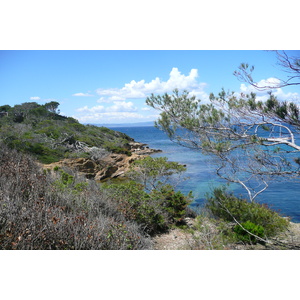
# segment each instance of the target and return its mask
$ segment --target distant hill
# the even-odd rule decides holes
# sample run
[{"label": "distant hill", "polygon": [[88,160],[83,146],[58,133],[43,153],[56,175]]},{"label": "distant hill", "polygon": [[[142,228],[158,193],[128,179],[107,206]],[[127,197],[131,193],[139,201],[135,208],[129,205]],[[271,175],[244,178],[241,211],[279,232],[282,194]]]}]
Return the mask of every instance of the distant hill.
[{"label": "distant hill", "polygon": [[0,106],[0,142],[13,149],[32,154],[40,161],[46,164],[58,161],[67,158],[76,158],[83,157],[87,158],[93,155],[101,156],[103,152],[110,152],[130,155],[130,148],[129,143],[134,140],[125,134],[102,126],[86,125],[80,124],[76,119],[60,115],[58,110],[59,102],[49,102],[44,105],[40,105],[35,102],[27,102],[13,107],[6,105]]},{"label": "distant hill", "polygon": [[151,122],[145,122],[129,123],[112,124],[92,124],[90,125],[98,126],[102,126],[110,128],[119,127],[137,127],[150,126],[154,126],[154,121],[149,121]]}]

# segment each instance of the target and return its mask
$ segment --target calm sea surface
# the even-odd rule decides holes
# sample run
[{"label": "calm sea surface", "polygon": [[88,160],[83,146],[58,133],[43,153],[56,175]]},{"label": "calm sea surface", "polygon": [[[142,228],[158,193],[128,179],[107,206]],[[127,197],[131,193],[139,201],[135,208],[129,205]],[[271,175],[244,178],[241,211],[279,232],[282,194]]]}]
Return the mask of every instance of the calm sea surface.
[{"label": "calm sea surface", "polygon": [[[176,161],[186,165],[187,169],[185,175],[190,178],[182,182],[178,187],[182,192],[187,193],[192,190],[194,197],[194,202],[191,206],[200,206],[204,204],[206,194],[211,192],[213,188],[225,183],[215,175],[214,170],[209,162],[209,158],[197,151],[182,147],[170,141],[166,135],[161,131],[151,126],[145,127],[113,127],[112,129],[122,132],[135,139],[135,141],[148,144],[150,148],[159,149],[164,152],[155,154],[152,157],[166,156],[169,161]],[[289,216],[293,222],[300,222],[300,186],[299,182],[292,182],[285,181],[277,183],[272,183],[267,190],[260,195],[256,200],[262,203],[265,203],[285,216]],[[230,187],[236,195],[246,195],[245,191],[238,185],[234,185]]]}]

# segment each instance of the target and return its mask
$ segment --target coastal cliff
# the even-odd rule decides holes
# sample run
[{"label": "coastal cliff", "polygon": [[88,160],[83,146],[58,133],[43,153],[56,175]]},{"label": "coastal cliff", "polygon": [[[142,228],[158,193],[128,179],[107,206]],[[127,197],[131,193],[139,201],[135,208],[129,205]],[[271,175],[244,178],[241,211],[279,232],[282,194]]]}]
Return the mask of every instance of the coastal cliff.
[{"label": "coastal cliff", "polygon": [[124,175],[129,169],[131,164],[136,160],[146,156],[154,153],[161,152],[161,150],[151,149],[145,144],[134,141],[128,142],[128,149],[131,155],[126,154],[108,153],[99,159],[85,158],[67,158],[55,163],[44,165],[44,169],[52,169],[56,167],[67,167],[75,170],[90,179],[94,179],[98,181],[106,180],[112,178],[124,177]]}]

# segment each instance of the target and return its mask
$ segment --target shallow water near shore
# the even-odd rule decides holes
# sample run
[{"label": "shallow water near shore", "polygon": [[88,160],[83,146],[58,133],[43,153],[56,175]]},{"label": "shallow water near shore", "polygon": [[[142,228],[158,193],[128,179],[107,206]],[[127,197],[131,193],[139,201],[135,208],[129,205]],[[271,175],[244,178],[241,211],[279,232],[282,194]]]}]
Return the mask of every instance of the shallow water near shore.
[{"label": "shallow water near shore", "polygon": [[[217,177],[212,166],[209,161],[209,157],[204,155],[197,151],[180,146],[170,141],[165,133],[152,126],[145,126],[143,127],[112,127],[112,129],[122,132],[135,139],[135,141],[147,144],[150,148],[163,150],[163,152],[154,154],[151,156],[156,157],[166,156],[169,161],[175,161],[186,165],[187,169],[183,177],[188,177],[188,179],[179,184],[177,188],[186,194],[192,190],[194,197],[194,201],[191,205],[192,207],[203,206],[206,194],[211,192],[213,188],[226,183],[225,181]],[[257,202],[265,203],[274,210],[278,211],[284,216],[290,217],[292,222],[300,223],[300,193],[299,182],[286,180],[276,183],[271,183],[268,189],[257,198]],[[246,197],[245,190],[235,183],[229,187],[236,196],[242,195]]]}]

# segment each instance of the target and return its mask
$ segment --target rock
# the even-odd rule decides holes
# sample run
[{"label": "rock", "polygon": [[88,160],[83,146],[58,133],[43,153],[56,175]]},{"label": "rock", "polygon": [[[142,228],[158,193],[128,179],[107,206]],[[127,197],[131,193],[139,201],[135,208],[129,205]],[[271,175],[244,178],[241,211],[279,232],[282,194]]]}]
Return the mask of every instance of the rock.
[{"label": "rock", "polygon": [[116,166],[111,166],[107,168],[106,168],[99,172],[95,175],[95,180],[102,181],[100,180],[104,180],[108,178],[114,178],[113,174],[118,170],[118,167]]},{"label": "rock", "polygon": [[130,142],[129,144],[131,147],[130,151],[133,153],[136,153],[140,155],[148,155],[159,152],[163,152],[160,150],[152,149],[147,146],[147,144],[136,142]]},{"label": "rock", "polygon": [[189,217],[185,217],[187,218],[184,218],[184,221],[188,227],[192,227],[194,224],[195,220]]},{"label": "rock", "polygon": [[144,144],[136,142],[129,142],[130,150],[133,154],[130,156],[124,154],[109,153],[100,159],[94,160],[90,158],[85,158],[65,159],[59,162],[44,166],[49,169],[52,169],[56,166],[65,166],[70,168],[75,169],[88,178],[93,178],[98,181],[106,180],[110,178],[124,177],[126,172],[129,170],[130,166],[135,160],[143,157],[157,152],[162,152],[159,150],[151,149]]}]

